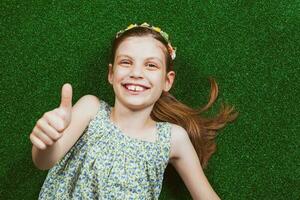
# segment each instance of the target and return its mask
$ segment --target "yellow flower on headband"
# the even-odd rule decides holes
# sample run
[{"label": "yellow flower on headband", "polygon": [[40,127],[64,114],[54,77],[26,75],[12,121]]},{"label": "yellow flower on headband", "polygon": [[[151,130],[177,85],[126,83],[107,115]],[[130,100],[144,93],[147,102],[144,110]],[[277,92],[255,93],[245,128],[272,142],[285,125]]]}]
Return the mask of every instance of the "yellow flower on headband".
[{"label": "yellow flower on headband", "polygon": [[124,30],[127,30],[137,26],[136,24],[131,24]]},{"label": "yellow flower on headband", "polygon": [[161,29],[158,27],[153,27],[154,30],[158,32],[161,32]]}]

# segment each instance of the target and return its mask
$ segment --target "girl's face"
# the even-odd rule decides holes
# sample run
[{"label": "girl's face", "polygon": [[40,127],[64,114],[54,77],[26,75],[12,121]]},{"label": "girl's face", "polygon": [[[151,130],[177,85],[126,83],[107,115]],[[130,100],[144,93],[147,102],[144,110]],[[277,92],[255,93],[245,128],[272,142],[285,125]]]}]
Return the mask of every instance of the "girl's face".
[{"label": "girl's face", "polygon": [[109,63],[109,70],[108,79],[114,90],[116,97],[116,101],[132,109],[140,109],[151,106],[158,100],[162,93],[162,91],[169,91],[173,83],[175,76],[175,72],[173,71],[166,73],[166,64],[164,52],[167,49],[160,42],[150,36],[145,36],[141,37],[130,37],[121,42],[115,53],[114,66]]}]

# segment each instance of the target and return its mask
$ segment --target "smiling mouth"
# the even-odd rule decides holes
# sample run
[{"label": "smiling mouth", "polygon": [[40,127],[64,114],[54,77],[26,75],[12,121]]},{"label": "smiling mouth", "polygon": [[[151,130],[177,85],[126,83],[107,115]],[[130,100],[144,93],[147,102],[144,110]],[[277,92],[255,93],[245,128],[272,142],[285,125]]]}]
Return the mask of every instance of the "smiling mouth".
[{"label": "smiling mouth", "polygon": [[131,92],[137,93],[142,92],[143,92],[149,89],[150,88],[141,85],[129,84],[123,84],[122,86],[127,90]]}]

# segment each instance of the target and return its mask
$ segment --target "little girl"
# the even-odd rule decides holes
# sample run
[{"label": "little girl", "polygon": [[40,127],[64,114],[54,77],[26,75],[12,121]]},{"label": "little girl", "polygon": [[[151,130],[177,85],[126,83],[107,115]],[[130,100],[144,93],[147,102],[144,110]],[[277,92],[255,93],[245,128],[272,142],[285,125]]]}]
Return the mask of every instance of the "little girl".
[{"label": "little girl", "polygon": [[32,150],[32,159],[37,168],[43,170],[50,169],[39,195],[39,199],[152,199],[158,199],[161,191],[164,172],[169,163],[173,165],[185,183],[193,199],[207,199],[211,200],[219,198],[210,185],[203,171],[210,157],[216,149],[214,140],[217,130],[225,126],[227,122],[233,121],[237,117],[237,113],[233,113],[233,108],[229,108],[223,105],[219,115],[213,119],[206,119],[200,116],[203,111],[207,110],[217,97],[217,84],[211,79],[212,88],[210,102],[200,110],[193,109],[176,100],[169,92],[174,81],[175,75],[173,68],[176,50],[171,44],[167,34],[159,28],[144,23],[139,25],[130,25],[125,30],[119,31],[114,39],[109,67],[108,80],[112,86],[115,93],[115,102],[114,107],[110,107],[106,102],[91,95],[84,95],[72,108],[72,88],[70,84],[65,84],[62,89],[61,102],[59,107],[44,114],[37,122],[30,135],[30,139],[33,145]]}]

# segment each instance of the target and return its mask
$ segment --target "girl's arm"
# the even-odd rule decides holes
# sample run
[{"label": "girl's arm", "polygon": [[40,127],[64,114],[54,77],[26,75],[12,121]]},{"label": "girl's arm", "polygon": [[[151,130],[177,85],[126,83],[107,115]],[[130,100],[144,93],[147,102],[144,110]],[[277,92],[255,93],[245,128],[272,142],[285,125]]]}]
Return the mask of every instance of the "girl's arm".
[{"label": "girl's arm", "polygon": [[72,115],[70,123],[68,127],[61,133],[62,135],[52,146],[48,146],[44,149],[39,149],[33,144],[32,151],[32,160],[36,167],[42,170],[46,170],[52,168],[69,150],[75,143],[82,134],[85,129],[88,125],[91,119],[95,116],[100,104],[99,100],[96,96],[90,95],[85,95],[78,100],[76,104],[72,108]]},{"label": "girl's arm", "polygon": [[191,195],[194,200],[220,200],[220,199],[211,186],[208,181],[204,173],[200,163],[199,159],[186,131],[181,127],[177,125],[173,125],[172,131],[171,148],[171,152],[170,163],[172,164],[183,180],[189,191]]}]

